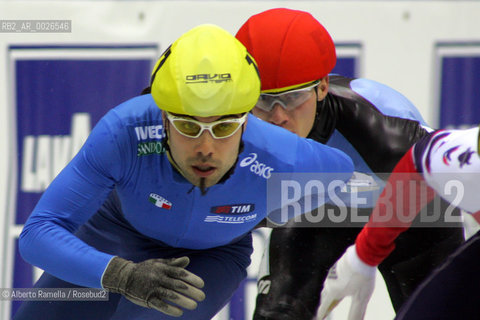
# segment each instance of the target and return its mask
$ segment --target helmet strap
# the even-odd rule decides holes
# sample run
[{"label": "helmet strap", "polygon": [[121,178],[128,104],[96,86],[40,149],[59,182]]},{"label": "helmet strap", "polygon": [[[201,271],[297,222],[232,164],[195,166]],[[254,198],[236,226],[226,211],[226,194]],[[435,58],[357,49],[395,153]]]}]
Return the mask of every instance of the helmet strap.
[{"label": "helmet strap", "polygon": [[149,86],[145,88],[141,91],[140,95],[150,94],[151,92],[151,86]]},{"label": "helmet strap", "polygon": [[165,120],[164,125],[164,133],[165,137],[162,142],[162,147],[166,150],[167,156],[174,169],[183,176],[181,170],[173,157],[172,153],[171,155],[171,150],[169,144],[168,137],[168,133],[167,126],[169,126],[169,122]]}]

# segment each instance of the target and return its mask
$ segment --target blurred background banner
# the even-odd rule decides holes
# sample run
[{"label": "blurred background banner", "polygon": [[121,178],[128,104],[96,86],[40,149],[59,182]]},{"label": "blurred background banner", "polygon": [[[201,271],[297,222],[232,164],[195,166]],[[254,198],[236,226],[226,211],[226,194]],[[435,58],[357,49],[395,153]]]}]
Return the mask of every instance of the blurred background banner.
[{"label": "blurred background banner", "polygon": [[[12,104],[11,111],[15,118],[14,123],[16,133],[13,137],[16,163],[12,166],[13,171],[10,176],[9,190],[17,190],[13,196],[10,215],[13,221],[7,239],[7,275],[13,288],[31,287],[37,275],[31,265],[23,261],[18,252],[17,239],[23,225],[39,199],[42,193],[53,179],[78,151],[90,133],[91,129],[109,109],[128,99],[137,95],[148,85],[152,63],[158,54],[156,45],[150,46],[83,47],[37,46],[13,46],[9,48]],[[19,305],[20,301],[14,301],[11,306],[13,315]]]},{"label": "blurred background banner", "polygon": [[[337,48],[338,62],[333,72],[350,77],[364,77],[389,85],[402,93],[414,103],[431,127],[469,127],[480,123],[480,91],[475,87],[480,81],[480,1],[261,1],[212,0],[208,1],[0,1],[0,149],[0,257],[0,288],[30,287],[41,271],[24,262],[17,252],[17,239],[25,221],[42,193],[55,176],[79,149],[95,124],[109,109],[138,94],[148,85],[151,68],[164,49],[184,32],[199,24],[214,23],[235,34],[239,27],[252,15],[273,7],[284,7],[309,11],[329,30]],[[256,294],[256,275],[269,231],[262,229],[254,232],[255,249],[248,275],[229,305],[217,315],[216,320],[242,320],[251,318]],[[394,317],[387,293],[376,289],[365,319],[386,319]],[[8,320],[18,307],[18,302],[0,301],[0,320]],[[347,319],[338,307],[334,319]],[[41,25],[37,21],[50,21]]]},{"label": "blurred background banner", "polygon": [[458,128],[466,128],[477,125],[480,119],[480,91],[478,88],[478,82],[480,79],[480,42],[472,43],[467,42],[461,43],[452,42],[448,43],[438,43],[435,48],[436,60],[436,70],[439,74],[437,88],[439,103],[438,114],[441,128],[455,127]]}]

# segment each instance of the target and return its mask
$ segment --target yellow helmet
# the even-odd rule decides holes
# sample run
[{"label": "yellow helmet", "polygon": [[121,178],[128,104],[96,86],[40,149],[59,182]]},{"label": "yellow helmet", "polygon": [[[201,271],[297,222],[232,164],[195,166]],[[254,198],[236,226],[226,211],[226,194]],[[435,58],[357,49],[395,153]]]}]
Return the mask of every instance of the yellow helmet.
[{"label": "yellow helmet", "polygon": [[203,117],[250,112],[259,98],[261,85],[257,65],[244,46],[232,35],[218,26],[206,24],[195,27],[178,38],[163,54],[156,64],[152,73],[151,94],[159,108],[168,112]]}]

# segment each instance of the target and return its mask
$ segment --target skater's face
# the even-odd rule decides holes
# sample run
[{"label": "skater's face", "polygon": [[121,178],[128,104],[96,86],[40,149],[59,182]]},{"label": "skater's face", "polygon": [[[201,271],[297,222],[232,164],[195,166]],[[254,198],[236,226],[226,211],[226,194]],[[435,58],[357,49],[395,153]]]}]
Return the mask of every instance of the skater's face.
[{"label": "skater's face", "polygon": [[216,184],[235,163],[238,155],[242,133],[242,127],[246,125],[247,114],[205,117],[194,117],[164,113],[164,121],[168,135],[168,141],[171,155],[174,163],[185,178],[195,186],[204,187],[209,187]]}]

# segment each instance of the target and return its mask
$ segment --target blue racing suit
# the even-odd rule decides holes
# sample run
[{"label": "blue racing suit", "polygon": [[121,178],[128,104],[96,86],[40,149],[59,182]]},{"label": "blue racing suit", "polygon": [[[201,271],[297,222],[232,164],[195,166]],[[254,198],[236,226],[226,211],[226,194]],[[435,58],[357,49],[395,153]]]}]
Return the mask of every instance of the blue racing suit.
[{"label": "blue racing suit", "polygon": [[[295,173],[322,173],[316,179],[327,185],[335,180],[347,181],[354,170],[350,158],[340,151],[308,139],[302,139],[287,131],[250,116],[243,137],[244,149],[240,154],[232,175],[224,181],[209,188],[204,195],[172,167],[163,143],[164,135],[161,113],[149,93],[129,100],[113,109],[100,120],[79,152],[50,185],[31,214],[20,236],[19,245],[23,259],[47,271],[35,286],[40,287],[101,287],[101,276],[114,255],[137,262],[151,258],[190,257],[191,264],[186,268],[204,279],[206,298],[195,311],[186,311],[182,319],[209,319],[226,304],[242,279],[246,276],[252,250],[250,231],[267,215],[267,190],[269,178],[276,173],[282,173],[293,179]],[[16,319],[162,319],[170,317],[151,309],[143,308],[116,294],[111,294],[109,302],[25,302],[16,314]],[[269,211],[281,209],[282,203],[277,207],[269,205]]]}]

